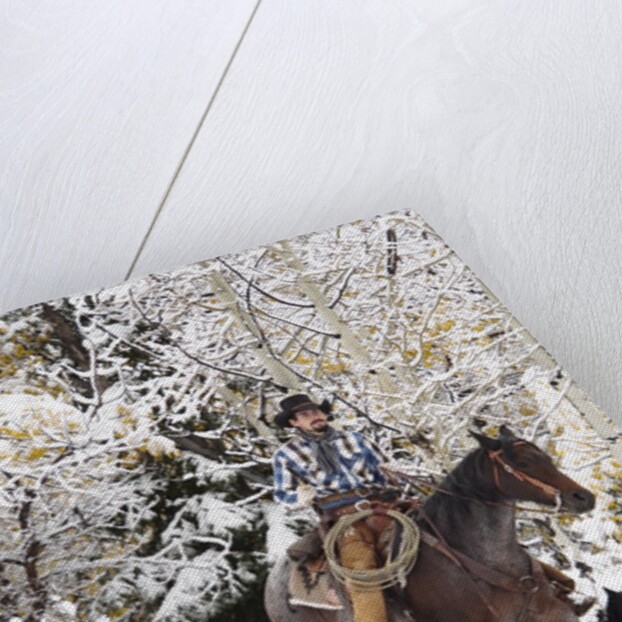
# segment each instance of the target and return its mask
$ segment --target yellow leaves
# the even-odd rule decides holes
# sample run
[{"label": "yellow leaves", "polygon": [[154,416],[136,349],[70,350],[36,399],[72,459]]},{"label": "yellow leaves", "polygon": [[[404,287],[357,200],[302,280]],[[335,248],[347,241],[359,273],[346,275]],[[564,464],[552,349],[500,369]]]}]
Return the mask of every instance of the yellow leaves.
[{"label": "yellow leaves", "polygon": [[38,396],[36,395],[41,395],[41,390],[35,388],[27,387],[22,390],[24,394]]},{"label": "yellow leaves", "polygon": [[[107,543],[106,544],[105,551],[101,555],[101,559],[113,559],[117,558],[125,552],[126,546],[129,542],[123,541],[112,541]],[[133,537],[129,540],[137,541],[137,537]]]},{"label": "yellow leaves", "polygon": [[46,392],[32,389],[18,393],[6,393],[1,395],[0,418],[0,454],[15,464],[27,464],[29,469],[34,469],[54,459],[65,450],[65,443],[70,443],[85,430],[86,425],[82,413],[60,400],[55,400]]},{"label": "yellow leaves", "polygon": [[560,425],[555,425],[551,431],[553,436],[562,436],[564,433],[564,426]]},{"label": "yellow leaves", "polygon": [[6,355],[0,355],[0,379],[12,376],[16,374],[18,369],[12,358]]},{"label": "yellow leaves", "polygon": [[[23,371],[32,372],[34,364],[43,361],[40,353],[44,344],[49,340],[49,336],[37,334],[28,329],[15,332],[9,338],[4,340],[2,344],[2,351],[0,354],[0,379],[14,376]],[[39,379],[34,380],[30,377],[30,381],[36,383],[41,382],[46,383],[35,373],[31,374]],[[3,328],[0,335],[6,334],[7,330]]]},{"label": "yellow leaves", "polygon": [[589,550],[591,554],[596,555],[597,555],[605,551],[606,551],[606,547],[600,546],[592,541],[589,546]]},{"label": "yellow leaves", "polygon": [[[609,487],[609,491],[613,494],[622,495],[622,484],[620,483],[616,483]],[[621,511],[622,509],[622,504],[620,507]]]},{"label": "yellow leaves", "polygon": [[518,410],[521,415],[529,417],[534,415],[538,412],[535,408],[524,405],[521,405]]},{"label": "yellow leaves", "polygon": [[433,338],[438,336],[442,333],[448,332],[452,329],[456,322],[452,319],[448,319],[441,322],[436,323],[433,328],[428,329],[429,336]]},{"label": "yellow leaves", "polygon": [[119,465],[127,469],[133,469],[140,464],[142,459],[140,450],[136,449],[125,453],[119,460]]},{"label": "yellow leaves", "polygon": [[47,454],[48,453],[48,449],[42,447],[38,447],[30,450],[26,456],[27,461],[28,460],[35,460]]},{"label": "yellow leaves", "polygon": [[[83,587],[81,591],[86,595],[91,597],[95,597],[99,592],[101,588],[99,581],[95,580],[93,582]],[[95,575],[95,572],[87,574],[91,575],[91,574]]]},{"label": "yellow leaves", "polygon": [[298,363],[304,365],[312,364],[314,362],[312,358],[300,354],[296,356],[296,358],[291,362]]},{"label": "yellow leaves", "polygon": [[[116,409],[117,413],[120,417],[116,420],[119,422],[127,429],[132,430],[136,430],[138,427],[138,419],[134,414],[132,410],[125,406],[119,405]],[[125,431],[114,431],[115,438],[120,438],[124,436],[126,432]]]},{"label": "yellow leaves", "polygon": [[424,366],[429,368],[433,366],[435,357],[433,355],[432,348],[432,344],[426,343],[423,348],[423,352],[422,361]]},{"label": "yellow leaves", "polygon": [[156,458],[181,456],[181,452],[171,440],[160,437],[156,438],[150,437],[137,449],[141,452],[146,453]]},{"label": "yellow leaves", "polygon": [[346,365],[340,362],[338,363],[333,363],[325,364],[323,368],[326,372],[333,373],[340,373],[346,370]]},{"label": "yellow leaves", "polygon": [[606,475],[614,481],[608,486],[601,487],[605,492],[614,497],[607,505],[608,513],[614,525],[614,529],[612,536],[617,542],[622,544],[622,479],[618,461],[613,460],[609,463],[613,466],[613,470],[607,471]]},{"label": "yellow leaves", "polygon": [[422,362],[425,367],[430,368],[437,364],[445,364],[446,360],[442,353],[442,351],[432,343],[425,343],[423,346]]},{"label": "yellow leaves", "polygon": [[107,612],[107,616],[112,619],[117,619],[121,618],[124,614],[130,611],[130,606],[125,606],[127,607],[123,607],[113,610],[111,610]]},{"label": "yellow leaves", "polygon": [[553,458],[559,458],[557,459],[563,458],[564,454],[563,450],[562,450],[551,440],[549,440],[546,445],[547,453]]},{"label": "yellow leaves", "polygon": [[69,401],[65,392],[65,390],[62,386],[58,385],[49,387],[42,385],[40,385],[41,389],[47,392],[52,398],[59,399],[63,394],[65,397],[65,401]]},{"label": "yellow leaves", "polygon": [[148,454],[157,459],[160,459],[166,457],[171,457],[180,456],[181,454],[180,450],[154,452],[148,448],[145,444],[135,449],[126,453],[120,458],[118,463],[121,467],[129,470],[133,470],[137,468],[142,464],[144,455]]},{"label": "yellow leaves", "polygon": [[122,417],[121,416],[120,420],[123,424],[133,429],[136,429],[137,423],[138,423],[136,418],[132,415],[126,415]]},{"label": "yellow leaves", "polygon": [[408,450],[415,451],[418,449],[417,448],[416,444],[411,441],[407,439],[396,439],[395,444],[397,447],[402,448]]},{"label": "yellow leaves", "polygon": [[498,324],[501,320],[498,318],[486,318],[484,317],[477,322],[471,329],[477,332],[482,332],[494,324]]},{"label": "yellow leaves", "polygon": [[444,332],[447,332],[452,329],[455,324],[455,320],[451,319],[449,319],[445,321],[438,324],[437,325],[437,330]]},{"label": "yellow leaves", "polygon": [[12,350],[13,356],[19,359],[25,358],[35,354],[33,350],[28,349],[19,343],[15,343]]},{"label": "yellow leaves", "polygon": [[18,440],[22,440],[31,438],[31,434],[25,431],[21,430],[16,430],[6,427],[0,427],[0,437],[4,436],[8,436],[11,438]]},{"label": "yellow leaves", "polygon": [[172,440],[159,437],[146,437],[139,445],[126,451],[119,455],[118,462],[119,466],[129,470],[132,470],[140,466],[145,456],[148,455],[158,459],[179,457],[181,453]]}]

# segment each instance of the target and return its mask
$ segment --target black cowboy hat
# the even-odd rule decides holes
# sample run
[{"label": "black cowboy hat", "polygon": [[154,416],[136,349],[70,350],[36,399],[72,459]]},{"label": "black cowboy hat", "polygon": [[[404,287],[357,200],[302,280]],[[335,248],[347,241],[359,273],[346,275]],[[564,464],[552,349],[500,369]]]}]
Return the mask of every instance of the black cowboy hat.
[{"label": "black cowboy hat", "polygon": [[282,428],[291,427],[289,420],[298,412],[309,409],[313,407],[317,408],[328,415],[331,410],[331,405],[329,401],[325,399],[319,404],[315,402],[305,394],[296,394],[283,399],[279,404],[281,411],[274,417],[274,423]]}]

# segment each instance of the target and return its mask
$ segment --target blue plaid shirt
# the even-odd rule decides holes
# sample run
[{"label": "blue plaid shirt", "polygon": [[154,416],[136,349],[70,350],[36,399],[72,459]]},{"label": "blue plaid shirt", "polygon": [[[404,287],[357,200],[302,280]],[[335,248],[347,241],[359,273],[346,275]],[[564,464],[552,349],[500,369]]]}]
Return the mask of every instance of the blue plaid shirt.
[{"label": "blue plaid shirt", "polygon": [[315,489],[317,500],[333,494],[346,492],[365,487],[376,486],[381,487],[387,485],[387,478],[378,468],[389,461],[377,445],[357,432],[339,432],[337,438],[331,443],[338,453],[341,470],[336,473],[327,473],[320,468],[315,459],[309,443],[301,435],[297,434],[278,449],[273,458],[274,478],[274,499],[292,508],[301,506],[297,486],[307,484]]}]

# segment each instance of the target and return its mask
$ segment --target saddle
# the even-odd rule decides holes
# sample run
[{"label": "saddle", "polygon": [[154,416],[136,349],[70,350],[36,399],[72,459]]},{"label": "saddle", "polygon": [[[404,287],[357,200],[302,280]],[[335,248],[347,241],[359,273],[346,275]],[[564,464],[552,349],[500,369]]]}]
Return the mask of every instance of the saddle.
[{"label": "saddle", "polygon": [[338,595],[336,584],[329,570],[323,546],[323,538],[340,517],[363,509],[376,508],[379,513],[368,520],[375,520],[375,528],[380,534],[378,541],[378,557],[383,560],[392,558],[399,547],[400,529],[386,514],[387,510],[392,509],[404,511],[412,508],[414,500],[398,500],[393,492],[388,492],[383,495],[375,491],[362,499],[360,494],[334,495],[323,499],[325,510],[320,503],[316,507],[321,519],[320,524],[311,531],[300,538],[287,549],[288,558],[293,562],[289,579],[289,601],[291,605],[300,605],[322,609],[339,610],[345,608]]}]

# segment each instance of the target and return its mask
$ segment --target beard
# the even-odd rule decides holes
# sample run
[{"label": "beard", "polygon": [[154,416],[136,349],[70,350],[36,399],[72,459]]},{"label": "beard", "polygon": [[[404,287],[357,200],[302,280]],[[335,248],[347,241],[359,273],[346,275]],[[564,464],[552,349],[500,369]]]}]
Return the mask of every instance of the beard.
[{"label": "beard", "polygon": [[327,421],[323,421],[312,424],[312,431],[315,433],[323,433],[328,429],[329,425]]}]

